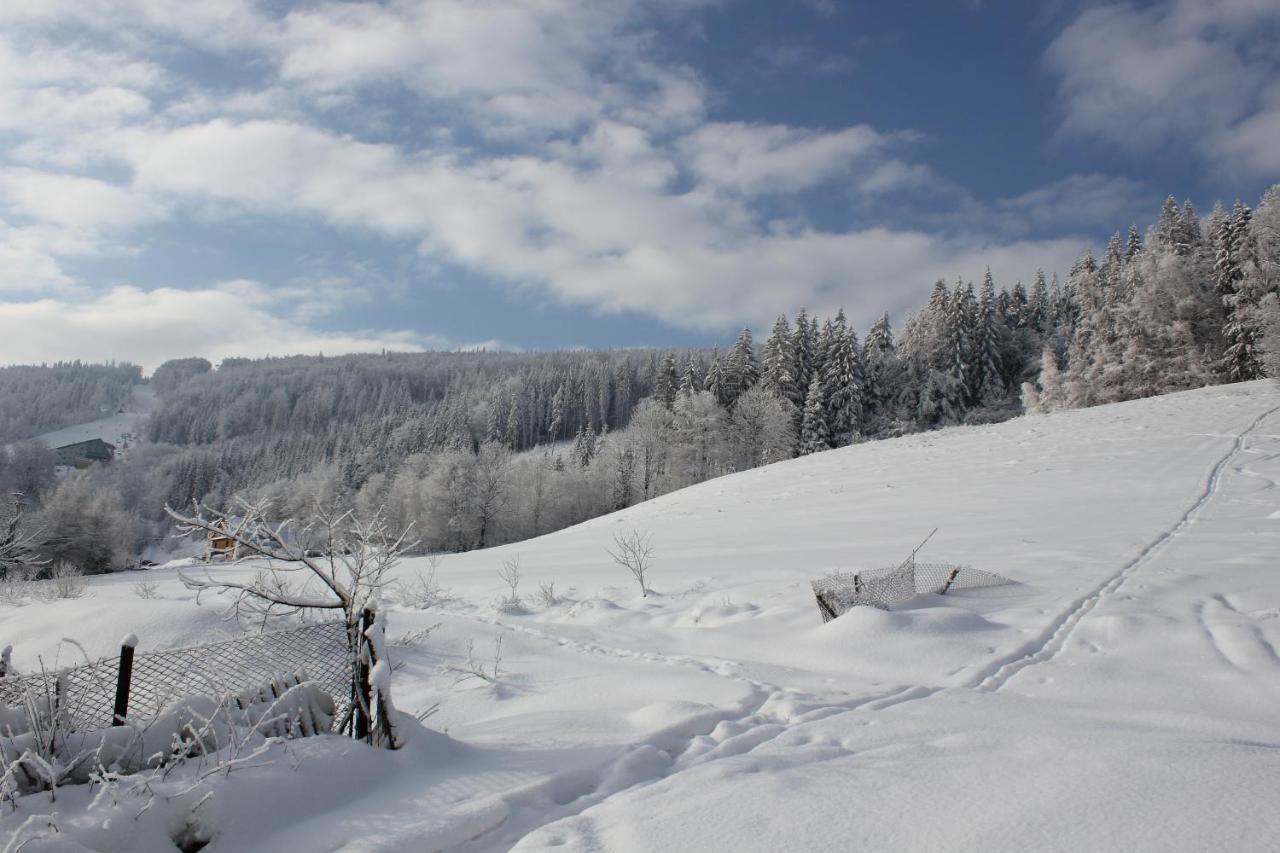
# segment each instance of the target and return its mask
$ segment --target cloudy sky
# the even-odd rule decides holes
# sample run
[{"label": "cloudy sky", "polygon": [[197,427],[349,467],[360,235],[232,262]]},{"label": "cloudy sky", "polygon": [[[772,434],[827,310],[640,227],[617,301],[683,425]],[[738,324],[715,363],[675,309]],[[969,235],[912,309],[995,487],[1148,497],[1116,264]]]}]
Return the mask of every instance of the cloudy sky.
[{"label": "cloudy sky", "polygon": [[546,347],[723,343],[745,322],[761,329],[780,311],[847,309],[858,324],[921,304],[936,277],[978,279],[989,264],[1000,284],[1029,279],[1037,267],[1064,271],[1078,251],[1133,221],[1146,224],[1169,192],[1207,207],[1215,198],[1254,200],[1280,176],[1280,0],[1166,0],[1150,3],[774,0],[369,0],[12,0],[0,4],[0,364],[69,358],[133,360],[149,367],[168,357],[472,346]]}]

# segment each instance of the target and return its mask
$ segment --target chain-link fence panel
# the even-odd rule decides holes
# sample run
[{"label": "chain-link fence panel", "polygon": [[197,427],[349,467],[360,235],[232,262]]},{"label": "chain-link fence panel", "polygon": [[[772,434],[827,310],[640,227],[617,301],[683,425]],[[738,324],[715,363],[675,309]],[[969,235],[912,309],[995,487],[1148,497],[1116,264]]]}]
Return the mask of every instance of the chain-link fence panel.
[{"label": "chain-link fence panel", "polygon": [[[345,623],[327,622],[274,632],[262,633],[197,647],[138,653],[133,656],[127,717],[138,719],[151,718],[176,699],[190,695],[232,696],[286,679],[311,681],[333,696],[335,703],[334,724],[343,719],[351,706],[353,654]],[[56,709],[67,716],[76,730],[92,730],[112,725],[119,669],[119,658],[105,658],[85,665],[38,673],[0,678],[0,703],[21,707],[30,702],[44,714]]]},{"label": "chain-link fence panel", "polygon": [[824,622],[830,621],[857,606],[869,606],[885,610],[920,593],[944,594],[953,589],[986,587],[1014,583],[1009,579],[988,571],[948,563],[918,563],[910,561],[896,567],[858,572],[834,572],[819,580],[810,582]]}]

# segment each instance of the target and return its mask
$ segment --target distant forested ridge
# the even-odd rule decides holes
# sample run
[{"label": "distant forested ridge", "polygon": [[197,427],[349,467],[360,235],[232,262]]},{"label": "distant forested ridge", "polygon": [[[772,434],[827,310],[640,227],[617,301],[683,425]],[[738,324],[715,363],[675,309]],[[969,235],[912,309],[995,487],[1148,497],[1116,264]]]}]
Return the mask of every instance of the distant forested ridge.
[{"label": "distant forested ridge", "polygon": [[[315,501],[365,514],[383,510],[394,527],[412,526],[418,551],[464,550],[534,537],[719,475],[847,445],[955,424],[991,423],[1021,414],[1113,402],[1217,383],[1280,376],[1280,187],[1272,187],[1254,210],[1239,202],[1202,219],[1191,204],[1168,199],[1151,228],[1116,233],[1100,256],[1086,250],[1065,277],[1037,272],[1029,283],[997,284],[989,271],[979,283],[936,281],[926,304],[894,328],[886,313],[860,336],[841,311],[828,318],[780,315],[759,347],[749,328],[728,348],[717,350],[514,353],[470,352],[225,360],[217,369],[199,357],[169,361],[151,379],[160,397],[144,442],[114,463],[53,482],[51,455],[31,442],[15,442],[0,458],[0,484],[23,494],[47,541],[46,556],[105,569],[172,533],[162,508],[204,501],[227,508],[240,495],[267,500],[278,517],[305,516]],[[136,367],[61,366],[0,370],[0,408],[31,435],[33,424],[64,425],[77,410],[98,418],[138,378]]]},{"label": "distant forested ridge", "polygon": [[113,414],[128,403],[134,385],[142,382],[142,368],[131,364],[84,364],[74,361],[49,365],[0,367],[0,444],[24,439]]},{"label": "distant forested ridge", "polygon": [[[192,448],[217,469],[225,493],[277,479],[295,477],[325,465],[339,464],[349,487],[358,489],[369,475],[389,469],[409,455],[447,448],[474,450],[489,439],[516,451],[569,438],[585,427],[597,433],[627,425],[637,401],[652,394],[661,353],[649,349],[600,352],[503,353],[499,352],[403,353],[226,361],[217,371],[197,374],[163,394],[150,422],[149,437],[154,443]],[[190,496],[204,496],[197,487]]]}]

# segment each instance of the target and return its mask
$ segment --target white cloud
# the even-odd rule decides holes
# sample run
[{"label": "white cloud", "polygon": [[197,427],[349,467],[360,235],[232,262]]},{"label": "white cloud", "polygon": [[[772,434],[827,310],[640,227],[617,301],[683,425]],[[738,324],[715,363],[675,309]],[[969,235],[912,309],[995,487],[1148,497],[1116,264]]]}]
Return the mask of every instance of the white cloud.
[{"label": "white cloud", "polygon": [[0,293],[35,290],[53,287],[62,288],[71,284],[72,279],[63,269],[44,236],[36,230],[11,226],[0,220]]},{"label": "white cloud", "polygon": [[1275,81],[1280,72],[1280,42],[1274,37],[1280,24],[1280,4],[1263,0],[1167,0],[1141,8],[1127,3],[1089,7],[1079,14],[1052,43],[1044,56],[1048,69],[1058,77],[1058,97],[1062,112],[1061,130],[1065,135],[1099,138],[1131,150],[1150,151],[1167,144],[1196,150],[1208,159],[1231,158],[1214,166],[1229,172],[1262,176],[1279,174],[1274,136],[1265,137],[1280,121],[1280,104],[1275,96]]},{"label": "white cloud", "polygon": [[701,92],[681,68],[658,68],[644,55],[648,35],[642,25],[655,10],[675,14],[701,4],[695,0],[542,0],[530,2],[476,4],[465,0],[394,0],[388,3],[324,3],[290,12],[282,21],[274,54],[283,80],[321,91],[347,91],[394,82],[426,98],[449,101],[492,133],[508,135],[540,130],[568,130],[608,116],[646,114],[645,120],[669,121],[702,112]]},{"label": "white cloud", "polygon": [[268,291],[247,281],[196,290],[160,288],[149,291],[120,285],[87,300],[42,299],[25,302],[0,302],[0,340],[5,341],[1,357],[7,363],[79,359],[93,361],[118,360],[135,362],[150,370],[168,358],[180,355],[201,355],[215,362],[227,356],[256,356],[377,351],[383,348],[404,351],[448,347],[448,342],[430,335],[403,331],[329,332],[315,330],[278,314],[278,300]]},{"label": "white cloud", "polygon": [[735,122],[705,124],[681,140],[679,148],[693,173],[703,180],[720,187],[750,194],[766,192],[791,192],[807,189],[850,171],[860,162],[865,163],[878,158],[895,141],[895,137],[881,133],[863,124],[829,133],[781,125],[764,125]]},{"label": "white cloud", "polygon": [[20,168],[0,169],[0,206],[31,219],[71,229],[125,229],[162,218],[165,212],[156,201],[128,188],[92,178]]},{"label": "white cloud", "polygon": [[996,200],[993,213],[1008,218],[1007,229],[1014,232],[1037,228],[1088,228],[1109,227],[1120,229],[1126,227],[1136,215],[1152,216],[1158,199],[1149,198],[1138,183],[1128,178],[1089,173],[1068,176],[1017,196]]},{"label": "white cloud", "polygon": [[[373,234],[479,276],[601,311],[639,311],[676,325],[706,329],[765,320],[802,304],[821,311],[844,304],[859,322],[916,304],[936,277],[977,277],[989,262],[1003,282],[1071,260],[1081,240],[994,241],[968,228],[936,233],[866,224],[843,233],[819,230],[786,198],[775,208],[764,199],[834,185],[863,203],[890,191],[941,187],[928,166],[905,156],[915,137],[861,125],[826,130],[705,119],[714,95],[691,68],[664,60],[656,29],[684,22],[701,0],[552,0],[478,4],[461,0],[312,3],[283,16],[249,0],[215,0],[181,16],[178,0],[49,0],[44,12],[0,10],[19,36],[0,36],[0,128],[19,140],[0,166],[0,257],[0,288],[69,288],[64,259],[146,242],[148,225],[187,216],[250,212],[280,221]],[[9,322],[48,326],[45,339],[11,326],[24,357],[143,357],[130,352],[217,355],[430,345],[434,338],[375,332],[336,335],[314,331],[314,324],[355,300],[376,298],[379,283],[321,274],[268,289],[251,281],[184,290],[119,287],[73,303],[63,297],[1,305]],[[447,128],[370,126],[328,110],[337,101],[364,110],[389,93],[413,115],[447,116]],[[234,88],[196,86],[171,60],[184,45],[229,56],[237,71]],[[1065,197],[1092,199],[1088,182],[1009,201],[1005,215],[1041,220]],[[99,36],[92,49],[56,44],[56,27],[73,18]],[[199,320],[228,312],[238,317],[231,341]],[[90,309],[111,320],[100,329]]]}]

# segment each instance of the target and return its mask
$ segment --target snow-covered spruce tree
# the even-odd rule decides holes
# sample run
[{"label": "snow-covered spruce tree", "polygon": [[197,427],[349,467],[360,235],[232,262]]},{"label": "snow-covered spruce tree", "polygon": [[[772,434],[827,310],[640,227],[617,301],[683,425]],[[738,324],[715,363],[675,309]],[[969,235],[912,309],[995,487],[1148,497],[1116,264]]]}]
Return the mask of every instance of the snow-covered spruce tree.
[{"label": "snow-covered spruce tree", "polygon": [[824,333],[828,335],[821,383],[825,400],[829,440],[833,447],[844,446],[860,438],[859,428],[862,414],[863,392],[859,349],[854,331],[848,327],[842,308]]},{"label": "snow-covered spruce tree", "polygon": [[740,395],[754,386],[759,381],[760,372],[755,353],[752,334],[749,328],[744,327],[740,333],[737,341],[725,360],[723,368],[724,404],[731,408]]},{"label": "snow-covered spruce tree", "polygon": [[1237,238],[1241,262],[1241,276],[1225,333],[1229,346],[1226,361],[1230,364],[1239,364],[1238,374],[1242,379],[1252,366],[1257,365],[1257,375],[1280,376],[1275,360],[1277,352],[1274,328],[1275,297],[1280,294],[1280,184],[1267,189],[1257,208],[1247,219],[1243,236]]},{"label": "snow-covered spruce tree", "polygon": [[692,356],[690,356],[682,376],[678,393],[684,397],[701,390],[701,385],[698,368]]},{"label": "snow-covered spruce tree", "polygon": [[1028,319],[1031,327],[1036,335],[1043,335],[1047,324],[1051,318],[1051,309],[1045,274],[1042,269],[1037,269],[1028,299]]},{"label": "snow-covered spruce tree", "polygon": [[974,404],[976,400],[976,354],[974,344],[976,328],[977,304],[972,285],[957,281],[949,300],[943,322],[946,345],[946,361],[941,370],[959,390],[955,408],[959,411]]},{"label": "snow-covered spruce tree", "polygon": [[[1008,398],[1001,364],[1004,345],[1002,340],[1003,324],[999,323],[996,314],[994,282],[989,268],[985,274],[977,307],[974,336],[973,399],[978,406],[993,407],[1000,405]],[[1026,320],[1021,328],[1025,328],[1030,325],[1030,312],[1026,311]]]},{"label": "snow-covered spruce tree", "polygon": [[711,357],[703,387],[720,406],[728,406],[730,402],[728,385],[724,369],[724,361],[716,350]]},{"label": "snow-covered spruce tree", "polygon": [[831,445],[827,422],[826,407],[821,382],[813,382],[810,386],[802,416],[798,454],[807,455],[830,449]]},{"label": "snow-covered spruce tree", "polygon": [[[336,511],[317,504],[309,518],[300,524],[293,520],[271,521],[269,506],[241,501],[234,513],[197,505],[189,515],[164,507],[181,531],[196,536],[218,535],[233,538],[244,560],[266,561],[264,566],[250,581],[206,570],[202,576],[179,573],[180,580],[199,597],[205,593],[231,596],[233,608],[240,616],[267,623],[269,619],[312,611],[339,612],[346,625],[351,659],[353,714],[346,730],[355,737],[393,749],[400,746],[389,690],[390,666],[382,648],[382,620],[369,624],[365,611],[373,611],[409,538],[409,530],[393,533],[379,513],[365,519],[349,511]],[[323,542],[319,555],[297,543],[308,540]],[[361,671],[369,672],[369,684],[361,684]]]},{"label": "snow-covered spruce tree", "polygon": [[805,309],[801,308],[796,317],[796,326],[793,338],[793,349],[795,357],[796,394],[800,401],[798,405],[802,407],[806,399],[817,368],[818,348],[816,321],[811,319]]},{"label": "snow-covered spruce tree", "polygon": [[553,442],[562,439],[566,426],[566,397],[564,385],[560,384],[557,388],[551,401],[547,428],[548,438]]},{"label": "snow-covered spruce tree", "polygon": [[799,380],[796,374],[796,356],[793,333],[785,315],[779,315],[764,348],[764,362],[761,377],[761,384],[780,398],[798,406],[803,404],[803,400],[799,398]]},{"label": "snow-covered spruce tree", "polygon": [[1215,207],[1215,218],[1210,234],[1214,250],[1215,291],[1222,300],[1226,315],[1223,332],[1225,352],[1218,366],[1221,374],[1227,381],[1244,381],[1259,378],[1263,372],[1260,349],[1261,337],[1257,313],[1257,295],[1244,287],[1246,265],[1250,257],[1249,228],[1252,210],[1238,202],[1229,216]]},{"label": "snow-covered spruce tree", "polygon": [[864,432],[870,435],[878,434],[895,416],[894,405],[900,391],[903,378],[888,314],[884,313],[871,327],[863,344],[862,359],[864,387],[864,399],[863,414]]},{"label": "snow-covered spruce tree", "polygon": [[666,353],[659,366],[655,382],[654,396],[667,408],[671,408],[674,403],[680,384],[674,354]]},{"label": "snow-covered spruce tree", "polygon": [[630,506],[635,500],[635,487],[638,464],[635,450],[630,446],[625,446],[617,453],[615,471],[611,491],[611,508],[616,511]]}]

